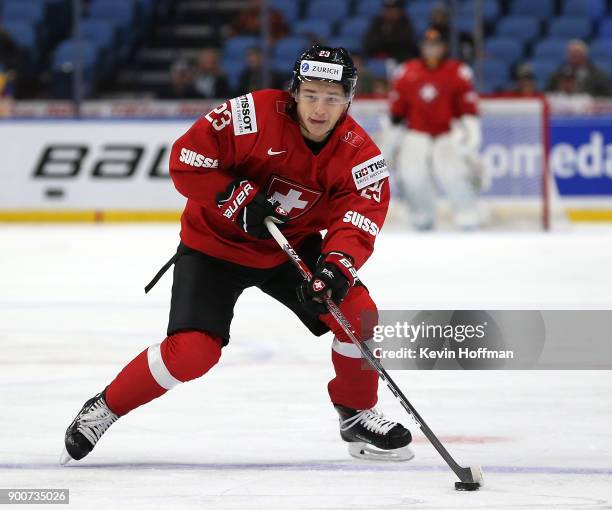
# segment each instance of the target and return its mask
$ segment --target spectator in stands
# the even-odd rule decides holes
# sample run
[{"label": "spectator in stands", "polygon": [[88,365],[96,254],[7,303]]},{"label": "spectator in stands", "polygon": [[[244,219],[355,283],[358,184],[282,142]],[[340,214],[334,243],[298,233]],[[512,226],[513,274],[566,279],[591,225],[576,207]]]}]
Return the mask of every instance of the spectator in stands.
[{"label": "spectator in stands", "polygon": [[373,19],[363,41],[363,45],[368,57],[391,58],[399,62],[418,56],[418,48],[415,41],[415,33],[410,19],[404,9],[404,0],[384,0],[381,13]]},{"label": "spectator in stands", "polygon": [[536,97],[541,95],[541,93],[538,89],[538,87],[535,74],[530,64],[526,63],[519,65],[515,74],[515,87],[506,94],[512,96],[531,97]]},{"label": "spectator in stands", "polygon": [[[567,45],[566,61],[559,69],[551,79],[548,87],[550,91],[559,91],[567,93],[571,90],[575,93],[584,93],[594,96],[610,96],[610,81],[608,76],[591,62],[588,56],[588,47],[582,40],[571,40]],[[575,81],[575,84],[571,83],[571,79]]]},{"label": "spectator in stands", "polygon": [[357,96],[364,95],[371,95],[374,91],[374,83],[376,79],[375,75],[365,66],[363,55],[359,53],[352,53],[351,55],[359,77],[357,84],[355,95]]},{"label": "spectator in stands", "polygon": [[0,27],[0,98],[13,97],[15,92],[16,72],[16,67],[18,60],[18,49],[7,31]]},{"label": "spectator in stands", "polygon": [[554,79],[556,80],[556,86],[551,92],[558,92],[565,95],[575,95],[580,93],[576,70],[570,65],[565,63],[557,72]]},{"label": "spectator in stands", "polygon": [[10,35],[4,28],[0,26],[0,63],[6,68],[14,69],[18,58],[18,50],[16,45],[12,39]]},{"label": "spectator in stands", "polygon": [[201,51],[199,55],[197,68],[193,83],[193,87],[196,92],[198,98],[220,98],[225,99],[231,95],[228,80],[219,63],[217,50],[213,48],[208,48]]},{"label": "spectator in stands", "polygon": [[193,67],[186,59],[180,59],[173,64],[171,70],[171,83],[169,89],[162,94],[162,97],[169,99],[192,99],[200,97],[200,96],[193,86],[194,78]]},{"label": "spectator in stands", "polygon": [[14,91],[15,79],[14,72],[10,70],[6,69],[0,64],[0,100],[14,97],[15,89]]},{"label": "spectator in stands", "polygon": [[[451,41],[451,33],[449,19],[449,12],[447,7],[443,2],[438,2],[433,7],[430,16],[430,27],[437,29],[446,41]],[[460,59],[467,62],[473,62],[475,57],[475,53],[473,36],[469,33],[461,32],[458,34],[459,40],[458,39],[459,46],[458,50]]]},{"label": "spectator in stands", "polygon": [[246,53],[246,68],[240,73],[238,88],[235,92],[235,95],[240,95],[257,90],[265,88],[273,88],[280,89],[284,88],[284,81],[274,70],[270,69],[268,75],[268,84],[263,84],[263,70],[262,66],[263,62],[261,49],[257,48],[249,48]]},{"label": "spectator in stands", "polygon": [[[238,15],[232,23],[232,35],[248,35],[259,36],[261,33],[261,0],[249,0],[247,5]],[[288,26],[281,12],[273,8],[269,8],[268,23],[268,27],[270,35],[270,39],[272,43],[287,35],[289,31]]]}]

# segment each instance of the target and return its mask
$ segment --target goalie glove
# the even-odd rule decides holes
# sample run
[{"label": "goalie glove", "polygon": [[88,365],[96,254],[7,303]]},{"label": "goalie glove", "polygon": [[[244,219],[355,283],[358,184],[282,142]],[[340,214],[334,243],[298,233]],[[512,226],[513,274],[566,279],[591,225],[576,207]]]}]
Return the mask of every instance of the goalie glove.
[{"label": "goalie glove", "polygon": [[478,192],[486,188],[490,185],[479,150],[482,143],[482,134],[481,123],[479,117],[474,115],[464,115],[453,122],[451,133],[452,140],[465,163],[468,170],[468,177],[475,191]]},{"label": "goalie glove", "polygon": [[479,154],[468,154],[463,157],[468,170],[468,177],[475,191],[480,192],[487,189],[491,186],[490,177],[487,172],[483,160]]},{"label": "goalie glove", "polygon": [[225,192],[218,193],[216,199],[220,213],[228,220],[234,222],[246,233],[258,239],[268,239],[272,237],[264,223],[265,218],[269,216],[278,224],[284,223],[288,218],[288,213],[281,207],[279,202],[267,197],[260,191],[255,183],[246,179],[238,179],[229,184]]},{"label": "goalie glove", "polygon": [[306,310],[316,315],[320,315],[328,312],[323,300],[323,296],[329,296],[336,305],[340,304],[346,296],[350,288],[359,280],[356,271],[349,257],[339,252],[330,252],[318,262],[315,273],[310,281],[303,281],[297,289],[298,299]]},{"label": "goalie glove", "polygon": [[398,155],[401,144],[406,131],[405,124],[399,119],[395,118],[390,120],[385,118],[383,121],[383,125],[381,141],[381,148],[388,165],[395,168],[398,166]]},{"label": "goalie glove", "polygon": [[455,145],[460,152],[466,154],[477,154],[482,144],[482,134],[481,123],[479,117],[475,115],[462,115],[459,119],[455,119],[452,123],[451,132],[451,136]]}]

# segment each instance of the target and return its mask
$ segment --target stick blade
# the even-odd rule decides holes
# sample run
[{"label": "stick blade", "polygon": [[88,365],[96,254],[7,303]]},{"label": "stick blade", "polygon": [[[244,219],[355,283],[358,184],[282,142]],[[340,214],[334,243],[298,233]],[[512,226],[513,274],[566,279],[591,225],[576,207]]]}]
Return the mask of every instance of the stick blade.
[{"label": "stick blade", "polygon": [[472,480],[455,482],[455,490],[462,491],[475,491],[480,489],[484,484],[483,474],[480,466],[471,466],[469,469],[471,473]]}]

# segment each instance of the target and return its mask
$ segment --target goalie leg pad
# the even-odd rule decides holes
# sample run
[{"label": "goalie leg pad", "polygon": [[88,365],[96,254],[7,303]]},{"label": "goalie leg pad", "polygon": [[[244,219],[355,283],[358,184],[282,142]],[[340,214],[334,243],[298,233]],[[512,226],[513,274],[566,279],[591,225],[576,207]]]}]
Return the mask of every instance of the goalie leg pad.
[{"label": "goalie leg pad", "polygon": [[414,227],[420,230],[430,230],[436,222],[436,192],[430,169],[431,152],[433,143],[431,137],[427,134],[414,131],[407,131],[399,155],[399,170]]},{"label": "goalie leg pad", "polygon": [[435,140],[433,152],[433,164],[434,172],[438,181],[449,201],[454,214],[455,223],[461,228],[468,229],[477,228],[481,223],[477,207],[477,195],[472,180],[472,176],[467,164],[465,157],[452,142],[450,136],[442,135]]}]

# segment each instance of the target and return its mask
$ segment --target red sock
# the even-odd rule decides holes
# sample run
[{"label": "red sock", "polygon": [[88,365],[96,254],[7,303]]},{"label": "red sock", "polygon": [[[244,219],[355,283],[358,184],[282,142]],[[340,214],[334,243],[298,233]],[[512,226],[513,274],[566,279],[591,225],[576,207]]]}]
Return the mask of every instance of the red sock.
[{"label": "red sock", "polygon": [[[362,365],[363,361],[359,348],[353,343],[335,320],[328,313],[319,318],[327,324],[335,335],[332,346],[332,361],[337,376],[328,383],[328,391],[332,402],[354,409],[362,410],[372,408],[377,403],[378,375],[376,371],[367,369],[367,364]],[[340,305],[340,309],[357,333],[358,338],[368,339],[372,337],[372,330],[379,320],[376,306],[366,289],[362,286],[351,288],[346,298]]]},{"label": "red sock", "polygon": [[210,334],[196,331],[185,331],[169,336],[160,344],[152,345],[127,364],[106,389],[106,401],[109,409],[119,416],[126,414],[130,411],[162,395],[177,384],[200,377],[216,364],[220,358],[222,342],[220,338]]},{"label": "red sock", "polygon": [[341,342],[335,337],[332,347],[332,360],[336,375],[328,384],[328,391],[332,402],[354,409],[362,410],[372,408],[377,403],[378,375],[375,370],[367,370],[361,366],[363,361],[359,349],[352,343]]}]

